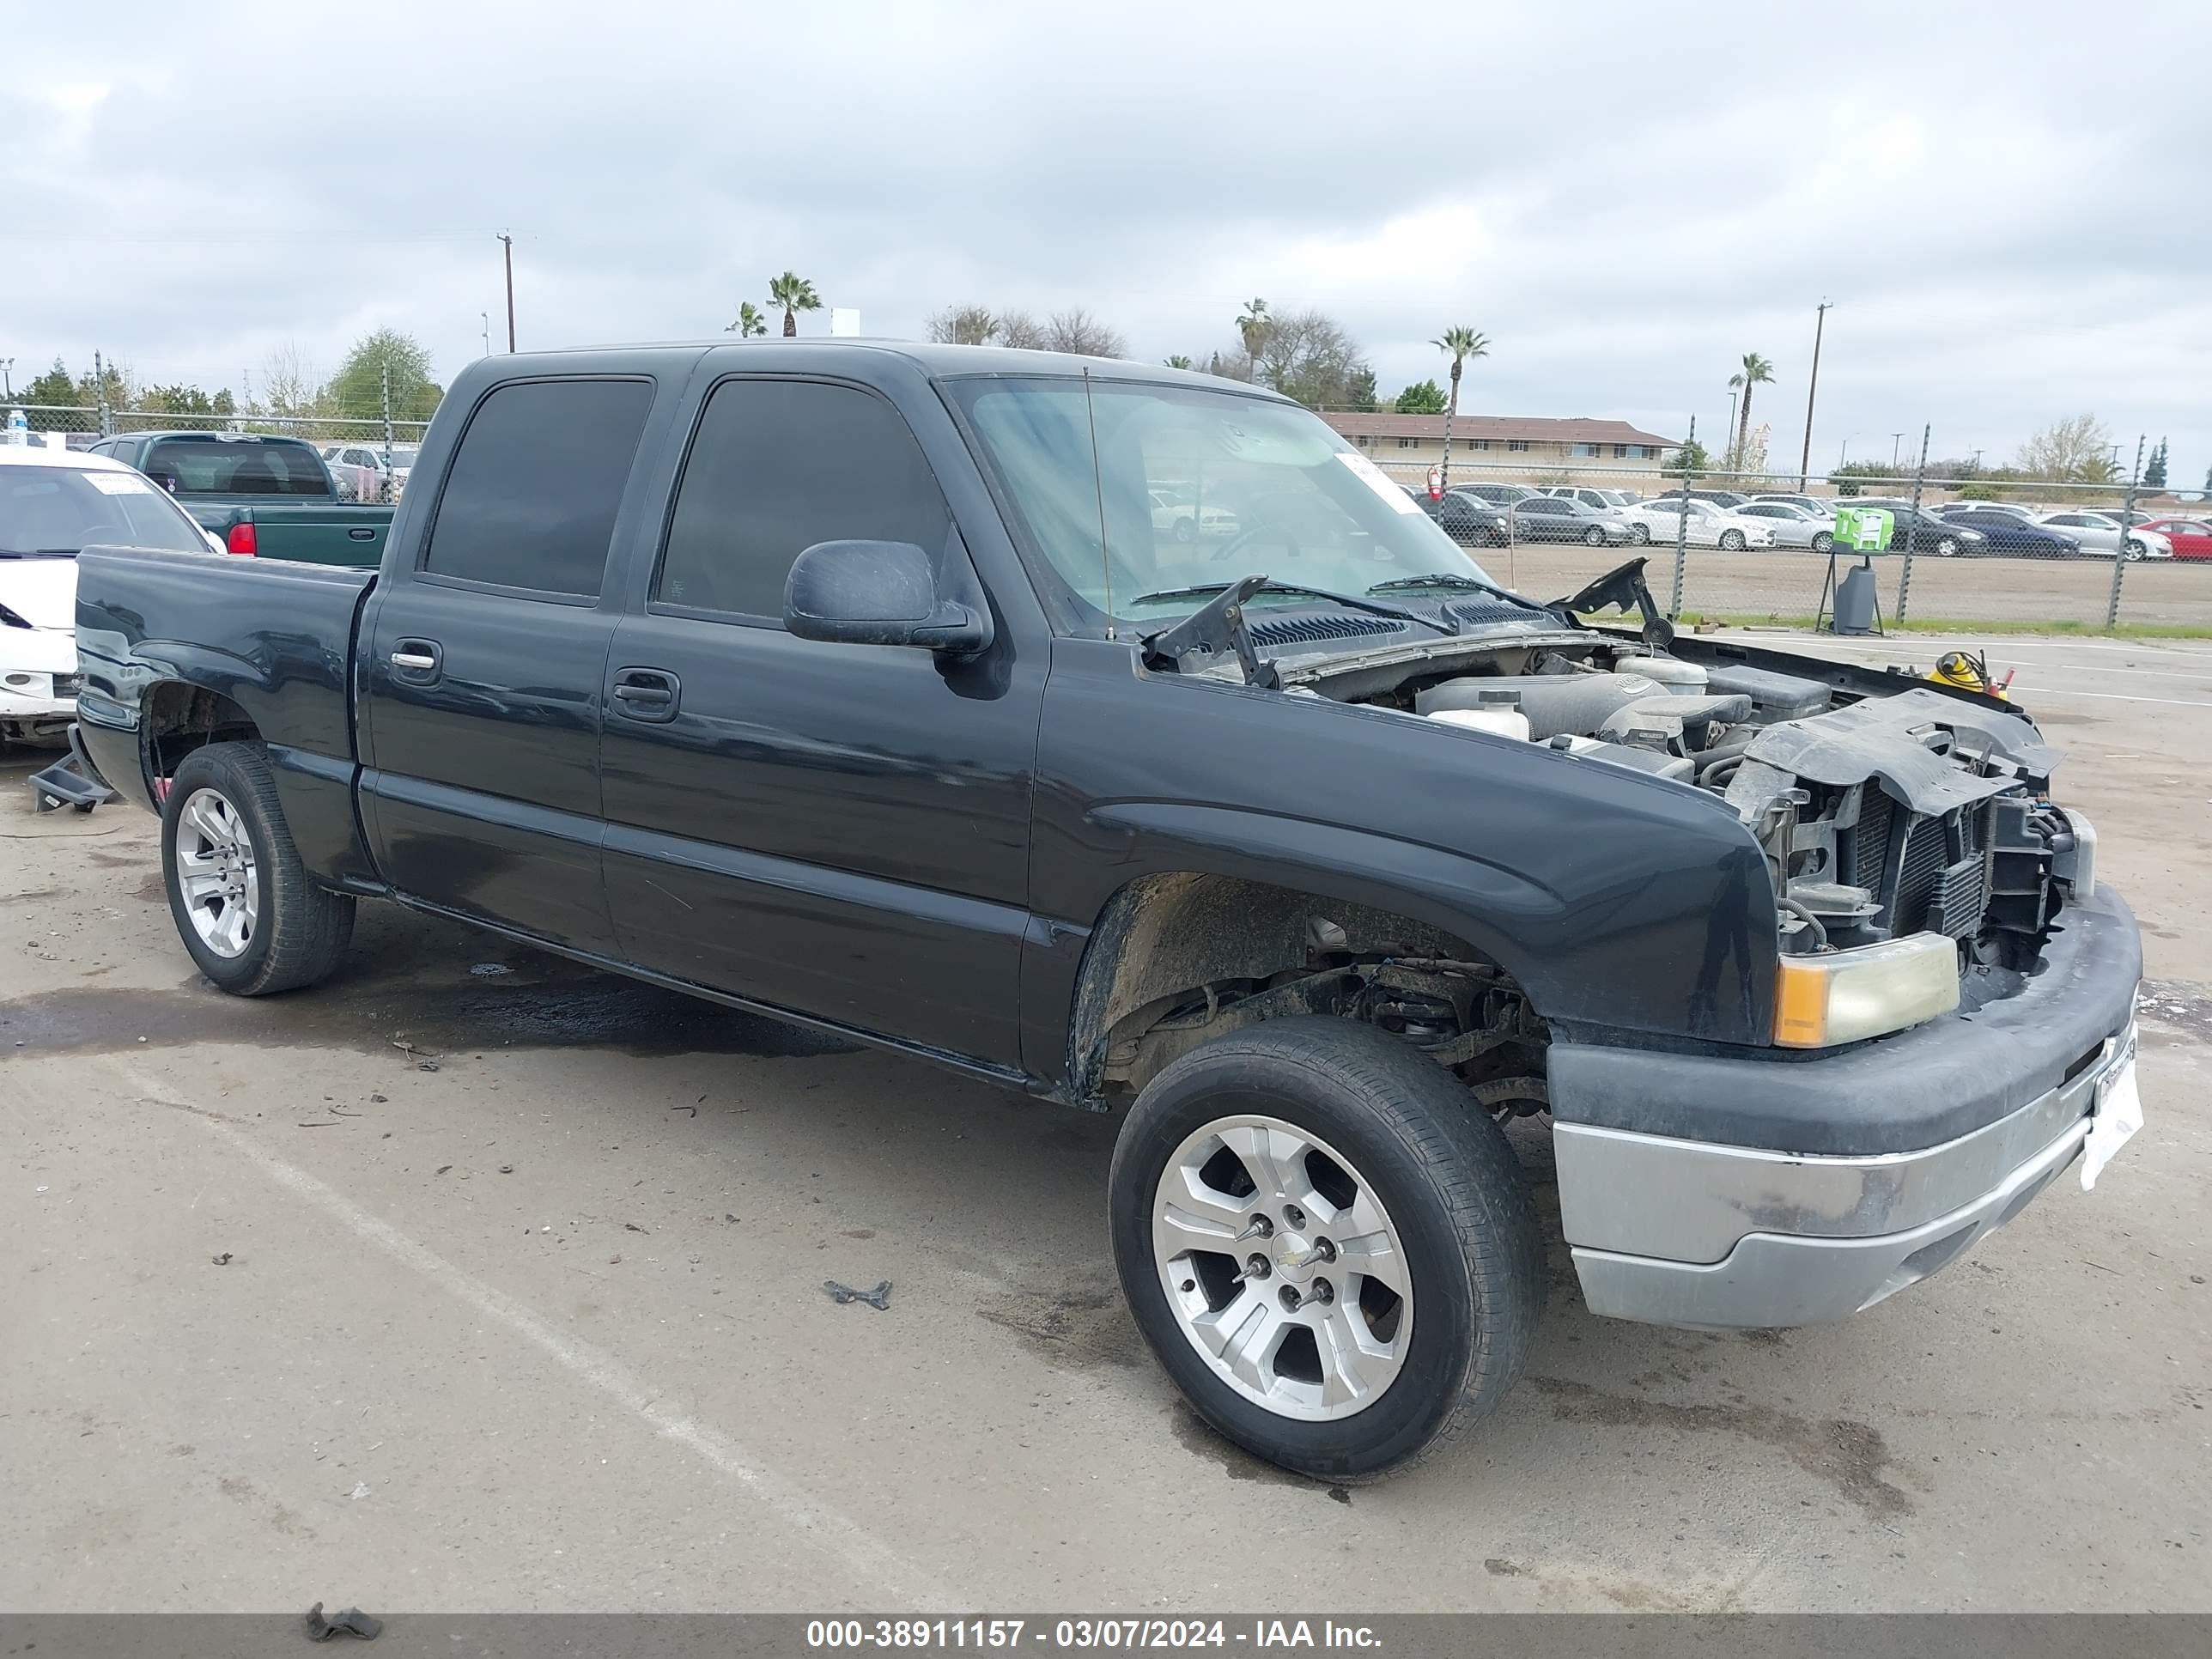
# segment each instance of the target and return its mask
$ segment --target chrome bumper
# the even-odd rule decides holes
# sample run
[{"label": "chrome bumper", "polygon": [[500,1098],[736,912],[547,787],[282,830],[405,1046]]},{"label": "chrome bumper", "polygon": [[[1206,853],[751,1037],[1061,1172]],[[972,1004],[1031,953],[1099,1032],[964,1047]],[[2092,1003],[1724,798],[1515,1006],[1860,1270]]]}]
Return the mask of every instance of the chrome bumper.
[{"label": "chrome bumper", "polygon": [[1860,1157],[1802,1156],[1562,1122],[1553,1131],[1564,1227],[1589,1310],[1612,1317],[1699,1328],[1778,1328],[1844,1318],[1933,1273],[2017,1213],[2081,1153],[2101,1080],[2133,1047],[2133,1026],[2106,1039],[2095,1061],[2050,1092],[1972,1133],[1923,1150]]}]

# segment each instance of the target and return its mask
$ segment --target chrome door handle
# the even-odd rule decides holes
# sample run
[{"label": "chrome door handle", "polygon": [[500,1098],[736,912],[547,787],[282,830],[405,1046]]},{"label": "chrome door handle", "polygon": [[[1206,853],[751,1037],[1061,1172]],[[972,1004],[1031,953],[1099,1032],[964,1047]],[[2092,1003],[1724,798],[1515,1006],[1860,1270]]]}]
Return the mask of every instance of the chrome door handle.
[{"label": "chrome door handle", "polygon": [[393,651],[388,659],[392,667],[412,672],[431,672],[438,666],[438,659],[433,655],[404,651]]}]

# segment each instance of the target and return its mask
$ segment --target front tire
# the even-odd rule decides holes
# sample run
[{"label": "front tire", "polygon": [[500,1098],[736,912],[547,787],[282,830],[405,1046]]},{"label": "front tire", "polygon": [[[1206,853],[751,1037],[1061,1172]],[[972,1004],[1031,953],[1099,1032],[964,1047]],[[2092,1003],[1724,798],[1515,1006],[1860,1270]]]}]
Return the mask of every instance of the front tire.
[{"label": "front tire", "polygon": [[1935,550],[1939,557],[1954,557],[1960,553],[1960,544],[1956,538],[1948,536],[1939,537],[1935,545]]},{"label": "front tire", "polygon": [[1597,526],[1593,526],[1585,532],[1583,539],[1585,544],[1595,547],[1604,545],[1607,539],[1604,531]]},{"label": "front tire", "polygon": [[1812,550],[1819,554],[1826,554],[1833,549],[1834,538],[1832,533],[1827,532],[1820,532],[1815,533],[1811,544]]},{"label": "front tire", "polygon": [[162,811],[163,876],[172,915],[184,945],[202,973],[222,990],[240,996],[263,995],[313,984],[332,971],[350,939],[355,900],[319,885],[306,871],[284,820],[265,753],[258,743],[210,744],[188,754],[172,778]]},{"label": "front tire", "polygon": [[1741,531],[1731,529],[1724,531],[1719,538],[1718,545],[1723,551],[1743,551],[1747,545],[1746,537]]},{"label": "front tire", "polygon": [[2125,544],[2124,559],[2130,563],[2142,562],[2147,556],[2146,544],[2138,540],[2130,540]]},{"label": "front tire", "polygon": [[1115,1264],[1132,1312],[1156,1356],[1201,1418],[1249,1452],[1291,1470],[1340,1482],[1372,1479],[1416,1462],[1493,1410],[1522,1370],[1545,1294],[1540,1243],[1525,1182],[1503,1133],[1450,1074],[1397,1036],[1348,1020],[1312,1017],[1271,1022],[1215,1040],[1164,1068],[1133,1105],[1117,1141],[1109,1185]]}]

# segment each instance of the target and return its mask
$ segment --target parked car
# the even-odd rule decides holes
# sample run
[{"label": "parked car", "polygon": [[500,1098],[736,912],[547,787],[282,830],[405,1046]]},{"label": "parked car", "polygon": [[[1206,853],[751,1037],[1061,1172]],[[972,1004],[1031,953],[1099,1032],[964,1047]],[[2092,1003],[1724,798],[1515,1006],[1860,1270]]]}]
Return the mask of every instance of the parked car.
[{"label": "parked car", "polygon": [[1997,514],[2021,520],[2033,521],[2038,517],[2040,510],[2032,506],[2013,502],[1990,501],[1961,500],[1937,506],[1934,510],[1938,515],[1947,517],[1966,513]]},{"label": "parked car", "polygon": [[1753,495],[1753,501],[1796,506],[1817,516],[1832,520],[1838,503],[1836,500],[1801,494],[1765,493]]},{"label": "parked car", "polygon": [[1617,511],[1594,508],[1568,498],[1533,495],[1513,504],[1509,509],[1514,538],[1523,542],[1581,542],[1592,546],[1625,544],[1634,538],[1630,525]]},{"label": "parked car", "polygon": [[1982,529],[1949,521],[1926,506],[1915,509],[1909,500],[1893,497],[1863,496],[1849,499],[1838,504],[1856,508],[1887,510],[1893,516],[1891,537],[1885,551],[1902,552],[1909,540],[1913,551],[1947,557],[1978,555],[1989,551],[1987,535]]},{"label": "parked car", "polygon": [[61,448],[0,444],[0,740],[51,743],[64,736],[74,714],[78,684],[75,630],[75,600],[78,554],[88,544],[121,544],[173,553],[221,551],[192,520],[137,471],[110,459]]},{"label": "parked car", "polygon": [[1726,509],[1733,509],[1753,498],[1746,493],[1718,489],[1692,489],[1687,490],[1679,488],[1662,492],[1655,500],[1686,499],[1699,501]]},{"label": "parked car", "polygon": [[391,448],[388,465],[384,447],[380,443],[355,440],[327,443],[319,447],[325,460],[335,470],[345,466],[368,473],[374,482],[359,500],[392,502],[398,500],[418,452],[418,446],[393,444]]},{"label": "parked car", "polygon": [[1452,483],[1449,487],[1452,491],[1462,493],[1492,506],[1507,507],[1539,492],[1532,489],[1515,483],[1478,482]]},{"label": "parked car", "polygon": [[[81,738],[103,780],[161,818],[162,882],[185,955],[227,994],[298,993],[337,968],[359,900],[381,896],[667,988],[875,1044],[1035,1097],[1122,1115],[1103,1207],[1129,1316],[1204,1420],[1262,1458],[1332,1481],[1382,1473],[1494,1407],[1527,1363],[1548,1278],[1544,1233],[1501,1117],[1548,1117],[1560,1224],[1589,1312],[1707,1328],[1793,1327],[1847,1316],[1960,1260],[2077,1161],[2087,1185],[2134,1129],[2137,927],[2095,866],[2093,828],[2051,789],[2057,758],[2019,705],[1849,663],[1577,618],[1650,599],[1637,558],[1548,608],[1507,594],[1317,416],[1261,389],[1041,352],[778,339],[483,357],[459,373],[423,447],[427,512],[404,513],[377,571],[97,549],[80,561]],[[1194,586],[1185,551],[1148,534],[1149,486],[1200,467],[1248,527]],[[932,1182],[951,1188],[970,1152],[945,1139]]]},{"label": "parked car", "polygon": [[1834,520],[1832,514],[1814,512],[1790,501],[1753,500],[1733,510],[1737,517],[1759,520],[1771,526],[1774,546],[1801,547],[1826,554],[1834,544]]},{"label": "parked car", "polygon": [[2178,560],[2212,560],[2212,520],[2178,518],[2162,518],[2148,520],[2142,527],[2163,536],[2171,545],[2173,557]]},{"label": "parked car", "polygon": [[1984,538],[1982,546],[1970,550],[2002,556],[2077,557],[2082,553],[2082,544],[2074,536],[2056,527],[1982,504],[1955,504],[1941,512],[1942,521],[1962,530],[1972,530]]},{"label": "parked car", "polygon": [[1457,544],[1463,546],[1504,546],[1512,539],[1512,522],[1508,513],[1455,489],[1432,498],[1425,488],[1403,486],[1410,498]]},{"label": "parked car", "polygon": [[1541,489],[1537,493],[1575,500],[1600,512],[1620,512],[1634,504],[1638,497],[1630,492],[1590,487],[1553,486]]},{"label": "parked car", "polygon": [[[2063,509],[2041,514],[2038,522],[2075,537],[2085,550],[2111,555],[2123,548],[2123,532],[2118,518],[2077,509]],[[2124,556],[2130,561],[2172,558],[2173,551],[2171,543],[2155,531],[2136,528],[2125,532]]]},{"label": "parked car", "polygon": [[1181,492],[1158,487],[1148,493],[1152,526],[1156,533],[1166,533],[1177,542],[1190,543],[1202,537],[1209,538],[1232,537],[1238,528],[1236,514],[1211,503],[1201,506]]},{"label": "parked car", "polygon": [[102,439],[91,450],[131,465],[167,490],[231,553],[319,563],[368,566],[377,563],[393,515],[392,506],[342,502],[321,456],[311,444],[295,438],[209,431],[137,433]]},{"label": "parked car", "polygon": [[1731,551],[1775,545],[1775,524],[1768,519],[1745,516],[1699,499],[1684,500],[1679,495],[1640,502],[1623,514],[1638,544],[1675,543],[1679,537],[1686,545],[1711,547]]}]

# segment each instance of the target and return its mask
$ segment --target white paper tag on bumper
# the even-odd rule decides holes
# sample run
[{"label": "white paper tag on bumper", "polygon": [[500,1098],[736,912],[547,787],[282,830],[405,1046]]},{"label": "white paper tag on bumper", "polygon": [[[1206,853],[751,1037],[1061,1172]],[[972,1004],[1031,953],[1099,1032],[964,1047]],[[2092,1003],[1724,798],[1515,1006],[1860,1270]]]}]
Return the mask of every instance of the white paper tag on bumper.
[{"label": "white paper tag on bumper", "polygon": [[2098,1088],[2098,1105],[2085,1142],[2081,1180],[2083,1191],[2092,1190],[2100,1174],[2126,1142],[2142,1127],[2144,1121],[2132,1047],[2128,1057]]}]

